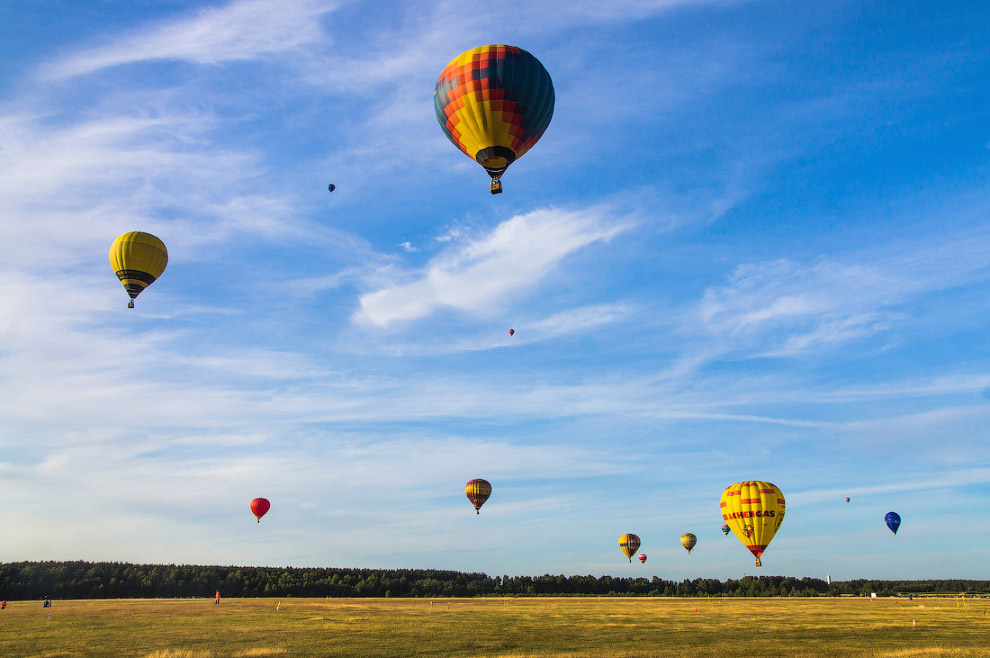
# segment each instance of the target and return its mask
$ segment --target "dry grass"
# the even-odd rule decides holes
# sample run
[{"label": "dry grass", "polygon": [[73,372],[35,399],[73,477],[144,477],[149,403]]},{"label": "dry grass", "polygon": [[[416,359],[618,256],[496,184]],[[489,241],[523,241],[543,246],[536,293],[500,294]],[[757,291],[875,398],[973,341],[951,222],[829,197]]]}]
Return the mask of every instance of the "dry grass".
[{"label": "dry grass", "polygon": [[965,658],[990,655],[990,618],[979,604],[961,605],[954,601],[926,601],[925,605],[882,599],[684,599],[550,598],[546,599],[465,599],[436,602],[420,599],[282,599],[277,612],[275,599],[225,599],[220,607],[207,600],[57,601],[50,620],[38,602],[13,602],[0,615],[0,656],[36,657],[103,656],[146,658],[265,658],[271,656],[514,658],[575,658],[716,657],[738,652],[764,657],[829,656],[876,658],[952,657]]}]

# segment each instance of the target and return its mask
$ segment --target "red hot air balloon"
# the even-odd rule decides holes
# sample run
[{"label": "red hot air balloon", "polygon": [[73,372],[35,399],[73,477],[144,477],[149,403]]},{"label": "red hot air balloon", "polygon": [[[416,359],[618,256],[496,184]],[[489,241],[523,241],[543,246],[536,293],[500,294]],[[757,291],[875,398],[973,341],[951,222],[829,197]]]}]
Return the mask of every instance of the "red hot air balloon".
[{"label": "red hot air balloon", "polygon": [[512,336],[515,334],[514,329],[510,328],[508,331],[509,335]]},{"label": "red hot air balloon", "polygon": [[850,498],[848,497],[846,497],[845,500],[846,503],[849,503],[850,502]]},{"label": "red hot air balloon", "polygon": [[271,504],[266,498],[254,498],[250,504],[250,511],[256,516],[258,524],[260,522],[260,518],[266,514],[270,510]]},{"label": "red hot air balloon", "polygon": [[647,560],[647,555],[645,554],[640,554],[638,558],[640,562],[645,564],[645,563]]}]

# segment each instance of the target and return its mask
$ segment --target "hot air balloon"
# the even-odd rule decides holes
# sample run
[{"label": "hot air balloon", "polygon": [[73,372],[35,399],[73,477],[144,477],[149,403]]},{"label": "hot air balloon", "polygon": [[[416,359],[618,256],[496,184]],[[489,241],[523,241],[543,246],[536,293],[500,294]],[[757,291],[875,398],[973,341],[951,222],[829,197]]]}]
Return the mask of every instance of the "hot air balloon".
[{"label": "hot air balloon", "polygon": [[500,177],[509,165],[528,151],[541,138],[553,115],[555,94],[551,78],[539,60],[522,48],[501,44],[478,47],[464,52],[452,60],[439,76],[434,95],[436,117],[448,139],[469,157],[481,164],[491,177],[491,194],[502,192]]},{"label": "hot air balloon", "polygon": [[689,554],[697,542],[696,536],[692,533],[685,533],[681,535],[680,540],[683,547],[687,550]]},{"label": "hot air balloon", "polygon": [[114,271],[130,297],[128,308],[134,308],[134,299],[149,285],[161,276],[166,267],[168,259],[167,249],[160,239],[148,233],[133,231],[121,235],[113,243],[110,249],[109,258]]},{"label": "hot air balloon", "polygon": [[250,510],[256,517],[258,523],[260,523],[260,518],[268,512],[271,506],[270,502],[264,498],[255,498],[250,503]]},{"label": "hot air balloon", "polygon": [[480,514],[480,508],[490,496],[492,491],[490,483],[483,479],[472,479],[465,485],[465,494],[474,506],[477,514]]},{"label": "hot air balloon", "polygon": [[730,526],[729,528],[728,524],[723,524],[721,528],[722,531],[724,535],[728,535],[730,531]]},{"label": "hot air balloon", "polygon": [[721,497],[720,505],[723,518],[734,534],[756,557],[756,566],[761,566],[760,558],[782,523],[785,511],[785,503],[784,496],[774,484],[762,481],[747,481],[735,483],[726,488]]},{"label": "hot air balloon", "polygon": [[850,498],[848,497],[846,497],[845,500],[846,503],[849,503],[850,502]]},{"label": "hot air balloon", "polygon": [[328,190],[330,193],[334,192],[335,188],[335,185],[331,183],[328,186]]},{"label": "hot air balloon", "polygon": [[890,511],[885,516],[885,522],[889,529],[896,535],[898,529],[901,522],[900,516],[896,512]]},{"label": "hot air balloon", "polygon": [[639,537],[634,534],[625,534],[619,537],[618,543],[621,551],[629,558],[630,564],[632,557],[640,547],[641,543]]},{"label": "hot air balloon", "polygon": [[640,554],[638,558],[639,561],[644,565],[647,560],[647,555],[645,554]]},{"label": "hot air balloon", "polygon": [[510,337],[514,335],[514,329],[510,328],[508,331]]}]

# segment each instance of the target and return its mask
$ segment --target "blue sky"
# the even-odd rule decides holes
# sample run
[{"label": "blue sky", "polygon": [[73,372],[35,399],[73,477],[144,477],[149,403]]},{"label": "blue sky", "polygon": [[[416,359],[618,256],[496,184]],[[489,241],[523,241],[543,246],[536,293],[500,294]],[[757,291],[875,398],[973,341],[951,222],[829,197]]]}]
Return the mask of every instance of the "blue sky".
[{"label": "blue sky", "polygon": [[[745,478],[774,481],[788,498],[787,516],[760,573],[848,578],[990,578],[990,532],[985,521],[990,488],[990,79],[989,8],[983,3],[815,3],[703,1],[435,2],[236,1],[223,3],[12,2],[0,10],[0,485],[4,497],[0,560],[73,559],[256,565],[443,568],[499,574],[563,573],[727,578],[756,572],[748,550],[720,532],[719,497],[725,486]],[[463,50],[491,42],[522,46],[542,61],[556,85],[555,116],[541,141],[507,171],[501,196],[489,195],[487,175],[446,140],[434,116],[432,90],[442,67]],[[130,309],[106,257],[113,238],[129,229],[153,232],[169,246],[169,269]],[[477,517],[462,491],[466,480],[490,479],[495,493]],[[616,545],[626,531],[640,535],[649,562],[629,566]],[[256,495],[270,498],[273,510],[257,525],[247,508]],[[904,519],[896,538],[882,524],[891,509]],[[699,536],[690,557],[678,544],[683,531]]]}]

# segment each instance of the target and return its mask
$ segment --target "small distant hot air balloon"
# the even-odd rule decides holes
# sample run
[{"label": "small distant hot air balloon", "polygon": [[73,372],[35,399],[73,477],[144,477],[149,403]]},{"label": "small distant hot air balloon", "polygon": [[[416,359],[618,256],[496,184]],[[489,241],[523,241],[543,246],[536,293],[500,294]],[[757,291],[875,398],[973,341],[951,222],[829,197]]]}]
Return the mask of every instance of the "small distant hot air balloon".
[{"label": "small distant hot air balloon", "polygon": [[638,558],[639,561],[644,565],[647,560],[647,555],[645,554],[640,554]]},{"label": "small distant hot air balloon", "polygon": [[330,193],[334,192],[335,188],[335,185],[332,183],[331,182],[328,186],[328,190]]},{"label": "small distant hot air balloon", "polygon": [[848,503],[850,502],[850,498],[849,497],[845,497],[845,502]]},{"label": "small distant hot air balloon", "polygon": [[900,515],[895,512],[891,511],[885,515],[885,522],[889,529],[896,535],[901,521]]},{"label": "small distant hot air balloon", "polygon": [[264,516],[270,509],[271,505],[267,499],[263,498],[255,498],[250,503],[250,510],[256,517],[258,523],[260,523],[260,518]]},{"label": "small distant hot air balloon", "polygon": [[442,71],[435,86],[434,101],[437,120],[448,139],[465,154],[479,163],[491,177],[491,194],[502,193],[500,177],[511,164],[536,144],[548,126],[553,114],[555,96],[551,78],[539,60],[521,48],[495,43],[471,49],[454,58]]},{"label": "small distant hot air balloon", "polygon": [[476,510],[476,514],[480,514],[480,509],[485,502],[490,496],[492,491],[491,484],[487,481],[483,479],[472,479],[466,484],[465,489],[466,496],[474,506]]},{"label": "small distant hot air balloon", "polygon": [[698,541],[695,534],[691,533],[685,533],[681,535],[680,540],[683,547],[687,550],[689,554]]},{"label": "small distant hot air balloon", "polygon": [[723,519],[737,537],[756,557],[756,566],[761,566],[760,558],[782,523],[785,511],[785,503],[784,496],[774,484],[762,481],[747,481],[735,483],[726,488],[721,497],[720,505]]},{"label": "small distant hot air balloon", "polygon": [[513,336],[515,332],[514,329],[510,328],[508,331],[509,335],[512,336]]},{"label": "small distant hot air balloon", "polygon": [[722,531],[724,535],[728,535],[730,531],[730,526],[729,528],[728,524],[723,524],[721,528]]},{"label": "small distant hot air balloon", "polygon": [[113,243],[110,249],[109,258],[114,271],[130,297],[128,308],[134,308],[134,299],[149,285],[161,276],[167,265],[168,255],[166,247],[160,239],[148,233],[137,231],[121,234]]},{"label": "small distant hot air balloon", "polygon": [[637,552],[641,545],[640,538],[634,534],[628,533],[621,536],[618,541],[619,548],[629,559],[630,564],[633,555]]}]

